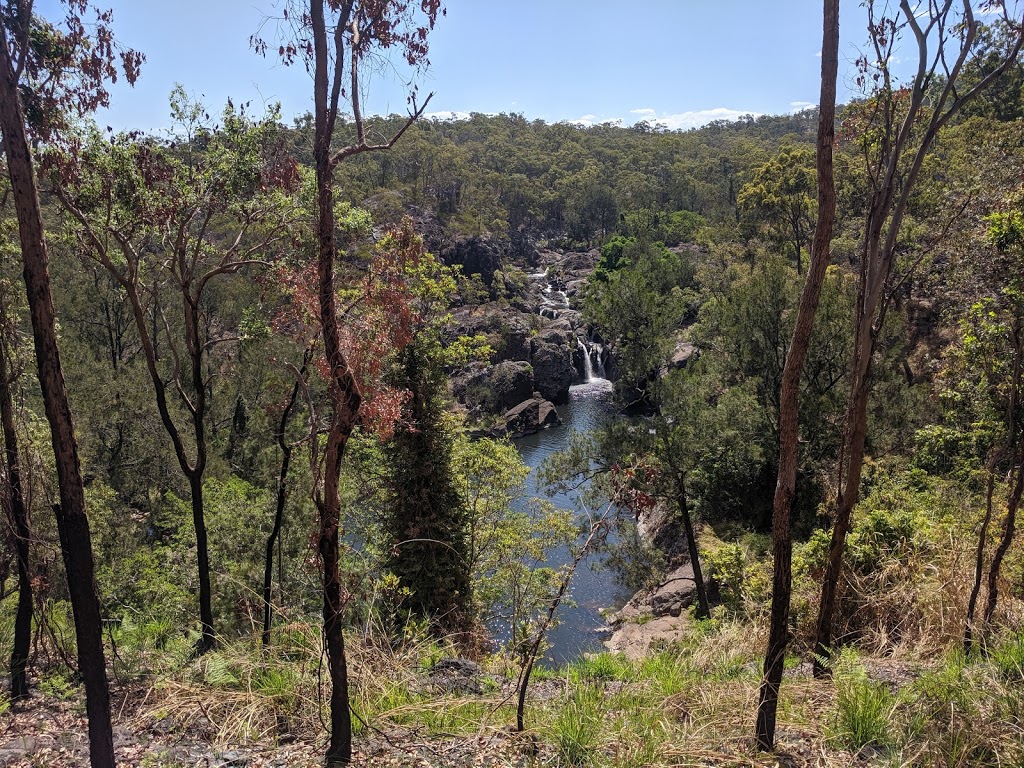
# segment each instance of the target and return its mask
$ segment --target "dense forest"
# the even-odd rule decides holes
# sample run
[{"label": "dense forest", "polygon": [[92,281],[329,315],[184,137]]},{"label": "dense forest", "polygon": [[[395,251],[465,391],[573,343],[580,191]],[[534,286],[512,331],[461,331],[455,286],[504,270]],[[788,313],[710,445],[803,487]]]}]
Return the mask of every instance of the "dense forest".
[{"label": "dense forest", "polygon": [[[551,124],[512,113],[429,119],[415,97],[407,115],[362,115],[360,65],[389,52],[425,68],[430,33],[445,11],[438,0],[289,2],[290,21],[253,47],[312,73],[311,112],[296,119],[238,104],[204,105],[181,84],[168,97],[173,126],[159,135],[105,130],[91,118],[118,76],[145,88],[145,54],[118,45],[111,15],[70,0],[50,19],[23,0],[0,4],[0,403],[3,546],[0,550],[0,647],[9,657],[8,685],[0,691],[2,765],[277,766],[332,765],[514,766],[857,765],[1000,766],[1024,762],[1024,546],[1016,532],[1024,481],[1024,18],[1008,3],[867,3],[869,55],[853,64],[862,95],[836,105],[838,1],[824,0],[821,103],[814,109],[674,131],[657,124]],[[622,605],[606,595],[607,645],[561,666],[548,659],[552,631],[573,599],[574,578],[598,561],[632,597]],[[578,432],[531,476],[575,509],[530,494],[518,438],[559,427],[587,383],[586,396],[600,398],[600,424]],[[921,63],[904,83],[889,67],[909,50]]]}]

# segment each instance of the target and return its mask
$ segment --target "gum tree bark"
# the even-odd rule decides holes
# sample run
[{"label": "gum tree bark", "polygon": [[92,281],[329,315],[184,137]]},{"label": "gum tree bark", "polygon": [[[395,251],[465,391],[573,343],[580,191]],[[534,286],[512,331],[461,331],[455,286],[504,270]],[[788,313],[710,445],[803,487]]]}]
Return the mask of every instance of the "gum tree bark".
[{"label": "gum tree bark", "polygon": [[802,293],[797,318],[782,377],[779,424],[780,446],[779,470],[773,509],[773,561],[774,565],[769,637],[760,688],[755,733],[758,746],[766,751],[774,748],[776,715],[787,644],[792,580],[792,549],[791,514],[796,482],[798,449],[799,386],[827,267],[830,261],[830,246],[835,217],[836,199],[833,172],[833,152],[839,32],[839,0],[824,0],[821,84],[817,141],[818,213],[811,253],[811,262]]},{"label": "gum tree bark", "polygon": [[39,199],[19,91],[19,81],[4,27],[0,24],[0,122],[19,227],[26,290],[33,334],[37,371],[51,434],[60,499],[54,510],[73,612],[77,644],[78,667],[85,685],[91,762],[92,768],[106,768],[115,765],[104,650],[102,642],[100,609],[94,583],[94,566],[83,484],[72,415],[64,381],[56,335],[56,325],[48,269],[48,258]]}]

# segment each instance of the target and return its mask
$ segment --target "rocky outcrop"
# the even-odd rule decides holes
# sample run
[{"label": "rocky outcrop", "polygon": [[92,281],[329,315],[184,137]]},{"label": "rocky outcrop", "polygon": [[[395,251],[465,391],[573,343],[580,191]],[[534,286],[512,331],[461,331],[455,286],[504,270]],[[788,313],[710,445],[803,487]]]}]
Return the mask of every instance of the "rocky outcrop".
[{"label": "rocky outcrop", "polygon": [[574,353],[579,348],[571,331],[555,328],[550,328],[532,340],[530,360],[533,367],[535,384],[542,397],[556,404],[568,403],[569,388],[578,377],[578,369],[574,361]]},{"label": "rocky outcrop", "polygon": [[[482,365],[471,366],[453,378],[453,392],[473,416],[500,414],[529,398],[532,391],[538,391],[542,399],[560,405],[568,402],[570,385],[583,380],[587,366],[582,347],[588,343],[588,333],[578,309],[573,308],[566,294],[578,295],[599,257],[599,252],[571,253],[545,250],[535,254],[536,271],[529,275],[526,286],[518,291],[516,300],[505,299],[455,308],[450,337],[483,335],[493,351],[494,369],[488,373]],[[462,264],[466,273],[479,272],[486,282],[507,283],[499,246],[489,238],[473,238],[456,244],[445,252],[445,262]],[[595,371],[609,360],[605,352],[593,366]],[[532,372],[532,382],[526,372],[527,363]],[[598,375],[607,376],[605,369]]]},{"label": "rocky outcrop", "polygon": [[652,614],[656,617],[667,616],[680,616],[683,610],[693,604],[696,598],[696,585],[693,569],[690,564],[686,564],[669,574],[666,578],[650,597],[650,603]]},{"label": "rocky outcrop", "polygon": [[460,265],[465,275],[470,276],[478,273],[485,284],[489,289],[493,283],[494,271],[502,269],[503,259],[502,249],[496,241],[488,237],[474,237],[469,239],[460,241],[443,251],[440,255],[442,262],[448,266]]},{"label": "rocky outcrop", "polygon": [[529,362],[523,361],[505,361],[491,367],[478,363],[467,369],[452,380],[452,393],[471,410],[478,410],[485,413],[502,413],[531,398],[535,390],[533,369]]},{"label": "rocky outcrop", "polygon": [[690,619],[686,609],[696,601],[696,584],[692,568],[688,563],[680,566],[670,573],[655,588],[638,592],[618,611],[608,618],[612,633],[604,644],[611,650],[624,653],[631,658],[639,658],[646,654],[652,645],[682,639],[690,630]]}]

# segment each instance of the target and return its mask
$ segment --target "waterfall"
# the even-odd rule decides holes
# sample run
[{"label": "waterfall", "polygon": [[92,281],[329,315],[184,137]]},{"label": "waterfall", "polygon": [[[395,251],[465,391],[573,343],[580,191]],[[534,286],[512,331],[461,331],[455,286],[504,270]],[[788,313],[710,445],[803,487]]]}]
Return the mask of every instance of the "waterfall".
[{"label": "waterfall", "polygon": [[576,338],[578,346],[582,352],[584,363],[584,371],[583,382],[586,383],[590,382],[593,378],[594,372],[590,355],[590,351],[586,343],[578,335]]}]

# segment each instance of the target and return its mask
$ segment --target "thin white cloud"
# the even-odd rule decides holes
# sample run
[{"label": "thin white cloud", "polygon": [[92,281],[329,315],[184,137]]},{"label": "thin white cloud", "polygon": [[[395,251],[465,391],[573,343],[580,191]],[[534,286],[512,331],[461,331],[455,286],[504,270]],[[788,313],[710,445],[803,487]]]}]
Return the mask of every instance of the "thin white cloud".
[{"label": "thin white cloud", "polygon": [[739,110],[722,107],[717,107],[708,109],[669,114],[658,114],[653,110],[645,111],[644,119],[653,125],[661,125],[670,130],[687,130],[700,127],[714,121],[722,120],[731,121],[747,116],[758,117],[762,114],[748,110]]},{"label": "thin white cloud", "polygon": [[814,103],[805,101],[794,101],[790,102],[791,112],[800,112],[805,110],[817,106]]},{"label": "thin white cloud", "polygon": [[604,117],[602,118],[592,114],[587,114],[576,119],[564,121],[570,124],[586,127],[608,123],[618,125],[623,122],[621,118],[612,118]]},{"label": "thin white cloud", "polygon": [[654,117],[656,114],[656,110],[649,108],[639,108],[637,109],[630,110],[630,114],[634,114],[643,117]]},{"label": "thin white cloud", "polygon": [[470,119],[471,115],[469,112],[461,111],[439,111],[424,113],[423,117],[432,120],[444,121],[445,120],[466,120]]}]

